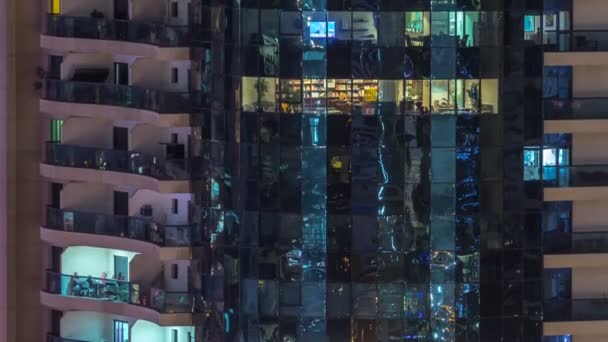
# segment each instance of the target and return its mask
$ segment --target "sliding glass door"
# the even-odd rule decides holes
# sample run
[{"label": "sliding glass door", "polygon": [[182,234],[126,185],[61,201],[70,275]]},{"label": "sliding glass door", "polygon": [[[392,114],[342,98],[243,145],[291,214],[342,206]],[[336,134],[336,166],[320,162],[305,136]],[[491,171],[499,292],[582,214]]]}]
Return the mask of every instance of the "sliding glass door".
[{"label": "sliding glass door", "polygon": [[129,340],[129,323],[124,321],[114,320],[113,335],[113,342],[128,342]]}]

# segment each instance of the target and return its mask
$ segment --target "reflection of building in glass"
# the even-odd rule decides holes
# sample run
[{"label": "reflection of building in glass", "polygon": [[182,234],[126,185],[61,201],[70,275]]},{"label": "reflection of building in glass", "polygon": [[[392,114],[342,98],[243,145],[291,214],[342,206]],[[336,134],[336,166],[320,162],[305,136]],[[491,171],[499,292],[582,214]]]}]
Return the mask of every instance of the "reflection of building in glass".
[{"label": "reflection of building in glass", "polygon": [[[219,195],[212,198],[202,187],[195,205],[202,211],[201,222],[211,234],[218,230],[215,217],[224,217],[224,237],[209,246],[208,254],[219,261],[238,260],[239,268],[215,305],[234,311],[229,330],[215,331],[211,317],[206,330],[214,338],[257,340],[303,341],[316,339],[334,341],[515,341],[527,336],[541,337],[541,309],[535,296],[541,284],[525,278],[542,270],[540,246],[520,233],[541,231],[534,218],[542,213],[533,185],[523,179],[541,180],[542,158],[523,146],[542,146],[542,67],[527,67],[542,62],[542,45],[531,36],[544,8],[534,1],[506,6],[502,1],[295,1],[263,1],[244,1],[236,7],[195,1],[204,34],[193,51],[203,81],[200,105],[201,152],[207,160],[209,181],[219,181]],[[520,268],[526,259],[526,276]]]}]

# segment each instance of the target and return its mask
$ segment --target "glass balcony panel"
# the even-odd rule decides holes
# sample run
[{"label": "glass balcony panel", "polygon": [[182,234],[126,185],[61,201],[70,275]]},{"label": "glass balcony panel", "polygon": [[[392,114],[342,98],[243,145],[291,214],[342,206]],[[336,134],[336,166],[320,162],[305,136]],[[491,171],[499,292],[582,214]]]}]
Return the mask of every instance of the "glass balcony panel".
[{"label": "glass balcony panel", "polygon": [[143,175],[155,178],[161,180],[192,180],[197,178],[200,172],[192,172],[200,169],[200,161],[197,159],[183,160],[166,160],[162,161],[155,157],[145,156],[137,152],[129,151],[109,150],[97,148],[60,144],[56,142],[47,142],[46,163],[57,166],[83,168],[121,172]]},{"label": "glass balcony panel", "polygon": [[554,99],[546,99],[544,102],[544,120],[569,120],[592,119],[608,119],[608,98],[583,98],[561,99],[556,98]]},{"label": "glass balcony panel", "polygon": [[47,222],[46,227],[50,229],[82,233],[106,235],[146,241],[160,245],[170,247],[178,247],[189,246],[201,243],[201,237],[192,236],[193,234],[200,235],[198,225],[164,225],[153,222],[150,218],[123,216],[70,210],[47,207]]},{"label": "glass balcony panel", "polygon": [[608,252],[608,232],[580,232],[576,233],[558,232],[545,232],[543,236],[544,242],[544,250],[546,254],[573,254],[596,253],[603,253]]},{"label": "glass balcony panel", "polygon": [[608,166],[604,165],[580,165],[576,166],[543,166],[543,178],[545,187],[583,187],[604,186],[608,186]]},{"label": "glass balcony panel", "polygon": [[608,299],[583,299],[563,300],[548,300],[544,302],[544,313],[543,317],[545,322],[581,321],[585,321],[604,320],[608,319]]},{"label": "glass balcony panel", "polygon": [[61,274],[47,270],[47,277],[46,292],[68,297],[81,297],[92,299],[107,300],[120,303],[124,303],[143,306],[165,313],[181,313],[202,312],[202,307],[201,302],[195,294],[186,292],[167,292],[161,289],[155,288],[145,288],[135,283],[113,279],[105,279],[88,276]]},{"label": "glass balcony panel", "polygon": [[191,95],[186,92],[165,92],[156,90],[140,88],[132,86],[117,85],[108,83],[100,83],[47,79],[44,99],[51,101],[114,106],[141,109],[161,113],[190,113],[192,109]]},{"label": "glass balcony panel", "polygon": [[190,34],[188,26],[181,26],[169,25],[161,23],[147,23],[137,22],[130,20],[118,20],[105,18],[87,17],[76,17],[57,15],[49,15],[47,21],[46,35],[60,37],[124,41],[147,44],[162,47],[187,47],[190,43]]}]

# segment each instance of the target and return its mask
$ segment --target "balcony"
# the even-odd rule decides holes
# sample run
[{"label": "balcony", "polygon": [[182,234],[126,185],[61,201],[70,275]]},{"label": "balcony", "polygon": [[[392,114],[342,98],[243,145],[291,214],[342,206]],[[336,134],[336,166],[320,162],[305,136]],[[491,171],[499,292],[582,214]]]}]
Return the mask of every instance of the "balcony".
[{"label": "balcony", "polygon": [[599,321],[608,320],[608,299],[573,299],[571,300],[549,300],[544,302],[544,312],[543,317],[545,322],[561,322],[584,321]]},{"label": "balcony", "polygon": [[554,99],[546,99],[544,102],[544,107],[543,111],[545,120],[589,120],[608,119],[608,98],[582,98],[560,99],[556,98]]},{"label": "balcony", "polygon": [[555,232],[546,232],[543,237],[544,241],[544,250],[545,254],[581,254],[604,253],[608,253],[608,232],[577,232],[573,233]]},{"label": "balcony", "polygon": [[48,15],[46,31],[41,38],[41,44],[44,48],[68,51],[91,52],[103,52],[164,59],[188,59],[190,41],[191,36],[188,26],[174,26],[161,23],[146,23],[129,20],[120,20],[92,17],[77,17],[57,15]]},{"label": "balcony", "polygon": [[603,52],[608,51],[608,30],[602,29],[597,30],[576,30],[568,32],[553,33],[550,37],[546,37],[546,40],[557,43],[545,45],[545,51],[550,52]]},{"label": "balcony", "polygon": [[180,292],[167,292],[158,288],[145,288],[136,283],[111,279],[105,279],[88,276],[60,274],[49,270],[46,274],[46,288],[41,293],[41,301],[43,305],[63,311],[80,311],[103,312],[128,316],[149,321],[163,326],[172,325],[188,326],[192,325],[192,314],[203,312],[204,308],[201,297],[192,293]]},{"label": "balcony", "polygon": [[87,212],[47,207],[46,224],[45,228],[53,230],[74,233],[95,234],[142,241],[164,247],[187,247],[201,243],[202,239],[200,226],[194,224],[188,225],[164,225],[153,222],[150,218],[123,216]]},{"label": "balcony", "polygon": [[46,152],[46,163],[58,166],[113,171],[147,176],[162,180],[190,180],[191,176],[190,171],[191,167],[190,160],[174,160],[160,161],[155,157],[145,156],[139,152],[104,149],[61,144],[54,142],[48,142]]},{"label": "balcony", "polygon": [[553,99],[546,99],[544,102],[544,129],[545,133],[577,133],[608,132],[608,98],[580,98],[560,99],[557,98]]},{"label": "balcony", "polygon": [[569,166],[543,166],[543,178],[545,187],[599,187],[608,186],[608,165],[573,165]]},{"label": "balcony", "polygon": [[51,179],[109,184],[119,186],[133,185],[139,189],[147,189],[162,193],[191,193],[191,182],[200,179],[200,159],[194,159],[168,160],[162,161],[154,157],[146,156],[138,152],[105,149],[61,144],[54,142],[48,142],[46,148],[46,160],[40,167],[42,176]]},{"label": "balcony", "polygon": [[569,166],[543,166],[544,201],[566,201],[593,200],[608,199],[608,165],[573,165]]},{"label": "balcony", "polygon": [[193,109],[191,93],[167,92],[130,86],[118,85],[106,83],[93,83],[47,79],[45,83],[45,94],[41,102],[41,111],[64,116],[74,113],[84,116],[90,116],[107,117],[114,120],[129,120],[141,122],[160,122],[169,125],[189,126],[189,114]]},{"label": "balcony", "polygon": [[596,30],[579,30],[555,33],[544,39],[554,43],[545,45],[545,65],[600,65],[608,63],[602,57],[608,55],[608,30],[602,29]]}]

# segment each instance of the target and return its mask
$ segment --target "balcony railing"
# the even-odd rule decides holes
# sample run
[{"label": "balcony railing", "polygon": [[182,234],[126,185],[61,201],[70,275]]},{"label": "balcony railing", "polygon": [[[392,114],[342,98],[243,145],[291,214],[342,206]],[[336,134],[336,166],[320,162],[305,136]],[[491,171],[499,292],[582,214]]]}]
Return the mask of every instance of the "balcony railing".
[{"label": "balcony railing", "polygon": [[61,80],[47,79],[44,99],[51,101],[114,106],[132,108],[146,110],[161,113],[191,113],[193,106],[190,93],[176,92],[167,92],[130,86],[110,84],[108,83],[95,83]]},{"label": "balcony railing", "polygon": [[126,238],[150,242],[161,246],[174,247],[190,246],[200,244],[201,240],[201,229],[200,225],[193,224],[189,225],[164,225],[155,223],[149,218],[113,215],[54,208],[52,207],[47,207],[47,222],[46,227],[55,230],[71,232],[106,235]]},{"label": "balcony railing", "polygon": [[577,166],[547,166],[543,167],[543,178],[545,187],[583,187],[608,186],[608,165],[581,165]]},{"label": "balcony railing", "polygon": [[597,253],[608,253],[608,232],[578,232],[574,233],[558,232],[545,232],[543,237],[544,243],[544,250],[546,254],[574,254]]},{"label": "balcony railing", "polygon": [[560,99],[546,99],[544,102],[544,107],[543,111],[545,120],[566,120],[589,119],[608,119],[608,98],[582,98]]},{"label": "balcony railing", "polygon": [[543,307],[544,311],[543,317],[544,321],[551,322],[582,321],[608,320],[608,299],[574,299],[570,300],[546,300]]},{"label": "balcony railing", "polygon": [[145,23],[128,20],[121,20],[92,17],[77,17],[57,15],[48,15],[47,24],[46,35],[60,37],[124,41],[153,45],[161,47],[188,47],[190,44],[190,34],[188,26],[183,26],[169,25],[161,23]]},{"label": "balcony railing", "polygon": [[106,279],[80,275],[76,274],[71,275],[58,273],[47,270],[47,275],[46,292],[68,297],[76,297],[109,301],[142,306],[164,313],[182,313],[201,312],[203,307],[201,297],[193,293],[179,292],[165,292],[164,290],[156,288],[144,288],[140,284],[114,279]]},{"label": "balcony railing", "polygon": [[545,51],[554,52],[573,52],[596,51],[608,51],[608,30],[602,29],[598,30],[583,30],[552,32],[544,32],[545,47]]},{"label": "balcony railing", "polygon": [[198,159],[189,160],[184,159],[178,160],[166,160],[162,161],[154,157],[146,156],[138,152],[105,149],[61,144],[54,142],[48,142],[46,150],[46,163],[57,166],[103,170],[129,173],[148,176],[161,180],[190,180],[197,179],[199,172],[195,172],[198,168]]},{"label": "balcony railing", "polygon": [[89,341],[79,340],[73,339],[60,337],[49,334],[47,336],[46,342],[87,342]]}]

